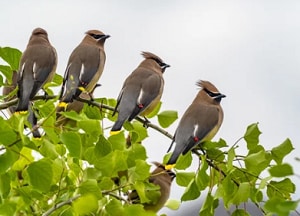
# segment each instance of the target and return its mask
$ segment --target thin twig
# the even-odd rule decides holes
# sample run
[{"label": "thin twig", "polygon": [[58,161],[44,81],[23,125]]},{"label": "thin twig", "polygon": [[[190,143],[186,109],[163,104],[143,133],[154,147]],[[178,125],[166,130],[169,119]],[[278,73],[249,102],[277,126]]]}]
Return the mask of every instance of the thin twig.
[{"label": "thin twig", "polygon": [[[140,122],[147,127],[149,127],[159,132],[172,140],[173,139],[173,135],[169,133],[165,130],[161,128],[154,124],[153,124],[139,116],[138,115],[135,119]],[[79,97],[75,100],[82,102],[98,107],[101,110],[103,108],[107,110],[113,111],[116,109],[112,107],[105,104],[99,103],[98,102],[85,99]]]},{"label": "thin twig", "polygon": [[68,200],[64,201],[60,203],[56,204],[51,208],[43,214],[41,215],[44,216],[48,216],[50,215],[55,211],[63,206],[72,204],[73,201],[77,199],[82,195],[79,194],[73,197]]}]

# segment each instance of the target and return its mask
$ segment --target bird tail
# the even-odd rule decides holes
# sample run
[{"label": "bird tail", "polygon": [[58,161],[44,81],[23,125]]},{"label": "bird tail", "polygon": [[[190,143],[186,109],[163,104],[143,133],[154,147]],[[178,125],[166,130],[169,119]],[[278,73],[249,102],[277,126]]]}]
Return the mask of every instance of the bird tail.
[{"label": "bird tail", "polygon": [[179,156],[180,155],[175,154],[175,152],[173,152],[169,160],[168,159],[167,165],[175,165],[176,162]]},{"label": "bird tail", "polygon": [[120,132],[125,121],[126,120],[120,120],[118,119],[113,126],[110,132],[110,135],[114,135],[119,133]]},{"label": "bird tail", "polygon": [[29,98],[20,97],[18,101],[17,108],[16,106],[15,112],[22,113],[27,113],[29,104]]}]

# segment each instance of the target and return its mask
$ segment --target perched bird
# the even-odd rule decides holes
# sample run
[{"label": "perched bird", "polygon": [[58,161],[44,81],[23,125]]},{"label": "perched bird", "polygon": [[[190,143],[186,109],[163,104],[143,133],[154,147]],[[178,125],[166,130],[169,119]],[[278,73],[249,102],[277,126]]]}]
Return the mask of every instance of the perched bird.
[{"label": "perched bird", "polygon": [[[12,78],[12,82],[10,85],[7,80],[6,83],[6,84],[3,88],[3,95],[8,97],[4,97],[4,101],[9,101],[14,99],[18,96],[15,94],[10,95],[16,88],[17,87],[18,73],[15,71],[13,71]],[[32,109],[32,104],[30,101],[28,109],[29,109],[28,121],[32,126],[32,127],[36,125],[37,123],[37,118],[35,115],[33,110]],[[16,106],[15,105],[8,107],[8,113],[10,116],[15,112],[16,108]],[[41,136],[37,128],[36,130],[32,131],[33,137],[37,138]]]},{"label": "perched bird", "polygon": [[170,147],[167,152],[169,152],[174,142],[176,143],[175,149],[167,163],[166,169],[172,168],[181,154],[185,154],[194,147],[204,142],[212,139],[215,135],[219,129],[222,123],[223,119],[223,112],[222,108],[220,104],[222,98],[226,97],[225,95],[220,93],[216,87],[211,83],[207,81],[200,81],[196,84],[202,88],[198,93],[196,97],[192,103],[185,112],[181,119],[177,128]]},{"label": "perched bird", "polygon": [[[155,166],[156,164],[156,169],[152,172],[150,178],[149,177],[149,182],[159,186],[160,188],[159,190],[160,194],[157,200],[151,203],[144,203],[144,209],[148,211],[158,212],[164,205],[168,199],[170,195],[171,184],[174,179],[176,176],[176,174],[170,170],[166,170],[164,166],[158,162],[154,162]],[[131,192],[128,197],[131,202],[135,203],[140,203],[138,195],[136,191]]]},{"label": "perched bird", "polygon": [[111,135],[116,134],[120,131],[123,125],[126,120],[130,121],[138,115],[142,115],[144,116],[150,113],[156,106],[159,102],[163,92],[164,83],[163,74],[166,68],[171,66],[165,63],[164,63],[162,59],[155,55],[149,52],[142,52],[142,56],[145,58],[140,64],[127,78],[124,83],[120,93],[117,100],[117,104],[114,111],[113,116],[118,110],[118,116],[117,120],[113,126],[111,130]]},{"label": "perched bird", "polygon": [[19,100],[16,108],[16,112],[25,112],[28,110],[29,102],[37,93],[44,85],[45,83],[50,82],[55,74],[57,63],[57,56],[55,48],[51,46],[49,41],[47,32],[41,28],[37,28],[33,30],[33,31],[26,49],[22,55],[19,68],[18,87],[18,96]]},{"label": "perched bird", "polygon": [[65,73],[60,98],[59,107],[65,107],[81,94],[83,92],[91,93],[95,87],[99,79],[102,74],[104,68],[106,57],[104,49],[104,44],[109,35],[105,35],[103,32],[96,30],[89,30],[82,41],[73,51],[69,59],[67,67]]}]

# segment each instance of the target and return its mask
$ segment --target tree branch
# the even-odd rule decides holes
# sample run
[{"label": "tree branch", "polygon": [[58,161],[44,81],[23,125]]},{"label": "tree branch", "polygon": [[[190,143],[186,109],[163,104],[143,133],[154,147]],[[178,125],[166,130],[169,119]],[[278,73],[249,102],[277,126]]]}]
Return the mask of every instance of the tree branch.
[{"label": "tree branch", "polygon": [[57,204],[56,204],[51,208],[43,214],[41,215],[44,216],[48,216],[50,215],[55,211],[65,205],[69,205],[72,204],[73,201],[77,199],[82,195],[79,194],[71,198],[70,199]]}]

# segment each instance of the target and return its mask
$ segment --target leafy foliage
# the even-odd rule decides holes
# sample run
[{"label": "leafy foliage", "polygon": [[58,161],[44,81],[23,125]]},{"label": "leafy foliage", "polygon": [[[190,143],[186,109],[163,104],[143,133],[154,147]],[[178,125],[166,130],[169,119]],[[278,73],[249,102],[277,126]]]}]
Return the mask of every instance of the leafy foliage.
[{"label": "leafy foliage", "polygon": [[[79,114],[73,111],[61,113],[69,121],[66,125],[60,126],[55,125],[56,120],[55,105],[57,99],[50,87],[60,86],[62,80],[61,76],[56,75],[54,81],[47,86],[49,95],[54,99],[34,101],[34,109],[39,110],[40,128],[44,130],[44,135],[39,139],[32,138],[30,129],[24,129],[24,124],[28,125],[26,115],[14,115],[7,119],[0,117],[0,143],[1,147],[0,158],[0,215],[124,215],[157,215],[153,212],[148,212],[144,209],[142,204],[154,202],[159,194],[159,187],[148,181],[150,174],[150,166],[146,161],[148,152],[142,144],[145,139],[151,139],[148,135],[148,129],[143,126],[140,119],[124,125],[125,130],[117,135],[107,136],[107,128],[116,118],[111,115],[116,103],[115,99],[101,98],[95,99],[94,106],[85,105],[83,111]],[[259,141],[260,131],[257,123],[249,125],[243,137],[236,144],[229,146],[223,138],[216,142],[207,142],[192,152],[180,157],[176,165],[176,184],[185,188],[180,201],[171,199],[165,205],[174,210],[178,209],[181,202],[193,200],[201,195],[205,198],[200,209],[200,215],[214,215],[216,209],[222,200],[226,209],[248,202],[254,203],[261,212],[266,215],[276,214],[282,216],[287,215],[298,207],[299,200],[292,200],[291,196],[295,191],[295,185],[289,177],[294,174],[293,167],[289,164],[284,162],[284,158],[294,149],[289,139],[267,151]],[[0,56],[8,65],[0,65],[0,85],[3,86],[6,78],[10,84],[12,71],[17,70],[19,59],[21,54],[18,50],[6,47],[0,49]],[[177,112],[170,110],[160,111],[162,103],[148,117],[152,118],[157,117],[160,127],[167,128],[177,119]],[[140,204],[129,201],[128,196],[132,191],[136,191],[140,198]],[[237,208],[233,210],[232,215],[249,215],[246,208]],[[199,162],[199,169],[192,171],[185,171],[196,158]],[[245,145],[246,149],[243,155],[237,154],[238,145]],[[4,102],[0,108],[7,108]],[[166,154],[164,161],[171,155]],[[164,130],[160,128],[159,132]]]}]

